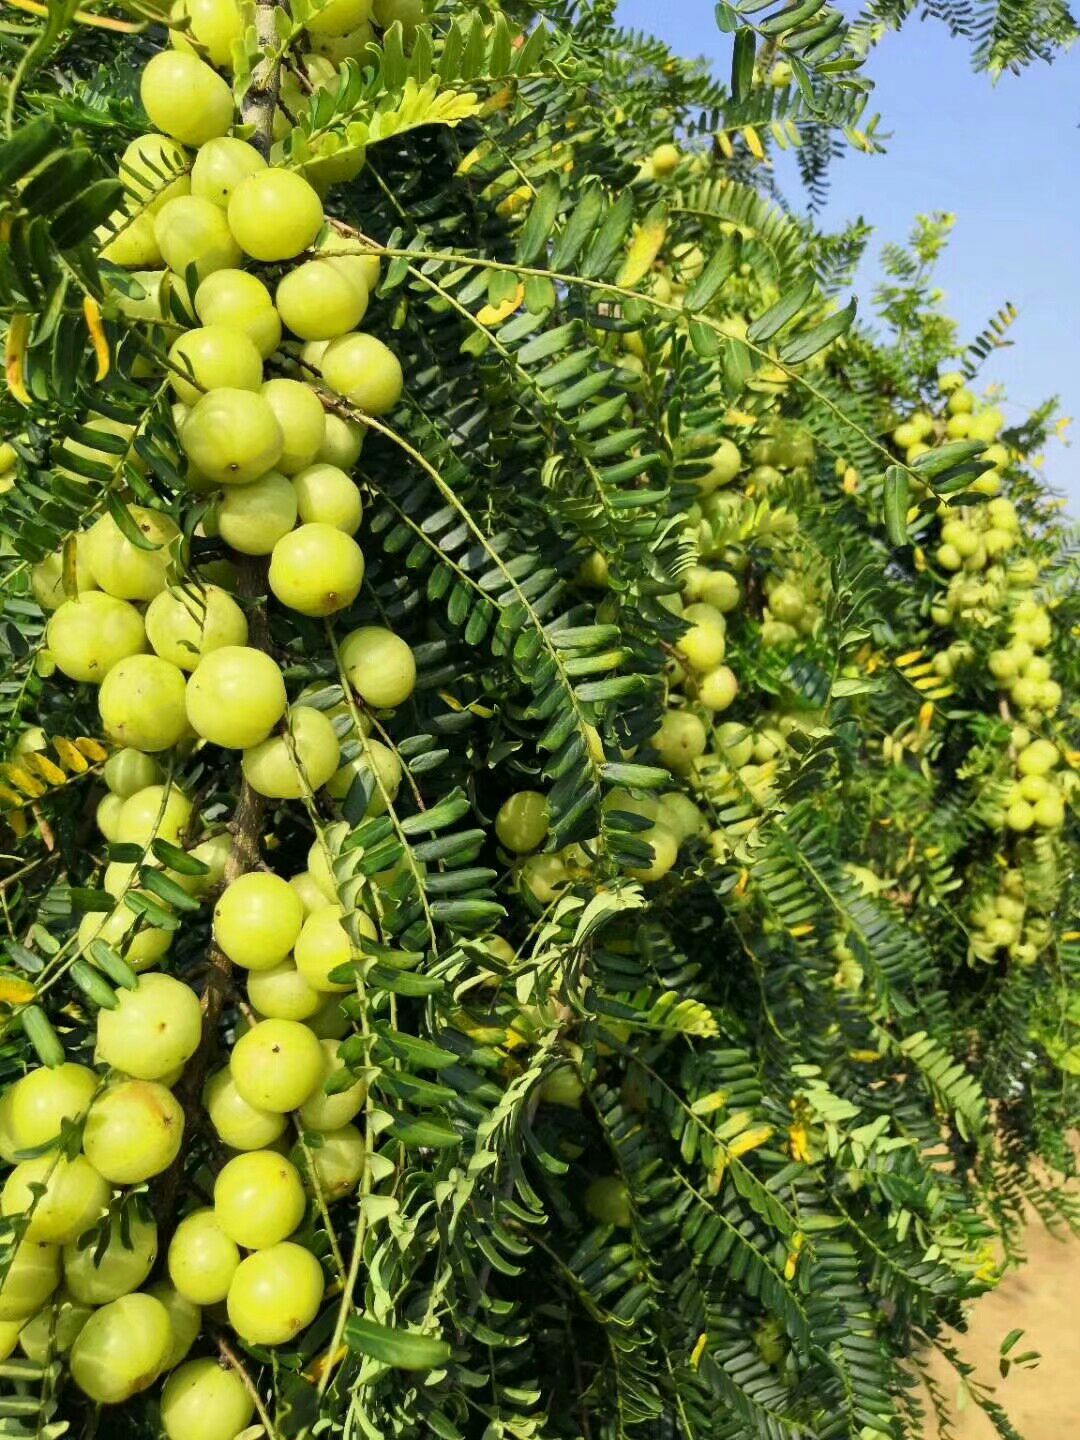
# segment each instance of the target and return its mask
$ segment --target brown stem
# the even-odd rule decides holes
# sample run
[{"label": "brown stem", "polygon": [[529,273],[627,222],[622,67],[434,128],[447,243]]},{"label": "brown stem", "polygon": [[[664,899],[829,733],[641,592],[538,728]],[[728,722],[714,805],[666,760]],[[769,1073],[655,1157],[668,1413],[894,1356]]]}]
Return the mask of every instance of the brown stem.
[{"label": "brown stem", "polygon": [[271,145],[273,118],[278,99],[281,58],[275,20],[279,0],[255,0],[255,26],[261,57],[253,70],[250,85],[243,103],[243,122],[254,127],[251,143],[268,159]]}]

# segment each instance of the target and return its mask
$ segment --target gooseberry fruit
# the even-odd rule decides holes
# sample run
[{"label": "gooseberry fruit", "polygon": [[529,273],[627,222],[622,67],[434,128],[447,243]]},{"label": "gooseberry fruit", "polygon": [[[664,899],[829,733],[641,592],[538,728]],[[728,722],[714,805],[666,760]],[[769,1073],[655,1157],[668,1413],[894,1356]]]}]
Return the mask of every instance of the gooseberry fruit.
[{"label": "gooseberry fruit", "polygon": [[105,1305],[88,1319],[70,1351],[71,1376],[82,1391],[99,1404],[118,1404],[152,1385],[163,1369],[172,1344],[172,1334],[167,1312],[158,1299],[146,1294],[127,1294]]},{"label": "gooseberry fruit", "polygon": [[99,587],[114,597],[131,601],[149,601],[164,588],[172,549],[180,534],[179,529],[171,518],[158,511],[129,505],[128,516],[153,548],[146,549],[136,545],[124,534],[111,514],[102,515],[82,537],[81,548]]},{"label": "gooseberry fruit", "polygon": [[24,1238],[19,1243],[0,1283],[0,1322],[26,1319],[38,1310],[58,1286],[60,1275],[60,1248],[47,1242]]},{"label": "gooseberry fruit", "polygon": [[346,607],[357,597],[364,574],[364,559],[360,548],[350,536],[330,525],[311,523],[300,526],[277,542],[272,553],[269,571],[269,584],[276,597],[288,607],[308,616],[330,615]]},{"label": "gooseberry fruit", "polygon": [[546,838],[550,822],[550,814],[547,799],[541,792],[526,790],[510,796],[498,810],[495,821],[495,830],[500,843],[514,853],[525,853],[536,849]]},{"label": "gooseberry fruit", "polygon": [[172,9],[173,19],[187,18],[190,23],[186,29],[170,28],[170,44],[182,51],[193,51],[196,46],[204,52],[212,64],[220,68],[232,68],[232,44],[243,35],[243,23],[237,0],[177,0]]},{"label": "gooseberry fruit", "polygon": [[294,1243],[286,1241],[249,1255],[240,1263],[229,1290],[227,1304],[230,1322],[241,1338],[250,1344],[275,1345],[287,1343],[310,1325],[318,1313],[324,1290],[324,1276],[318,1261],[309,1251]]},{"label": "gooseberry fruit", "polygon": [[50,653],[63,674],[79,682],[100,684],[109,671],[119,660],[146,650],[146,637],[142,617],[134,606],[102,591],[89,590],[79,594],[78,598],[64,601],[53,613],[47,626],[47,641]]},{"label": "gooseberry fruit", "polygon": [[201,1306],[218,1303],[225,1298],[240,1260],[238,1246],[221,1228],[216,1211],[208,1207],[195,1210],[185,1217],[176,1228],[168,1249],[167,1266],[170,1280],[180,1295],[192,1303]]},{"label": "gooseberry fruit", "polygon": [[315,458],[315,463],[326,463],[347,472],[356,464],[361,452],[366,429],[360,422],[339,416],[328,411],[325,416],[325,433],[323,442]]},{"label": "gooseberry fruit", "polygon": [[254,344],[261,358],[266,359],[276,350],[281,338],[281,324],[268,290],[257,277],[239,269],[221,268],[206,275],[199,285],[194,298],[196,313],[205,326],[224,328],[245,336]]},{"label": "gooseberry fruit", "polygon": [[415,659],[408,644],[388,629],[375,626],[365,626],[352,631],[341,644],[340,653],[342,665],[353,688],[365,703],[377,709],[390,709],[401,705],[411,695],[415,685],[416,673]]},{"label": "gooseberry fruit", "polygon": [[286,719],[287,735],[274,735],[244,752],[242,762],[243,774],[256,793],[275,799],[298,799],[310,791],[317,790],[333,776],[338,766],[339,748],[334,726],[324,713],[309,707],[298,705],[289,708]]},{"label": "gooseberry fruit", "polygon": [[146,848],[154,838],[160,838],[173,845],[178,845],[190,820],[193,808],[190,800],[177,785],[151,784],[138,790],[124,801],[120,810],[116,830],[116,839],[122,843],[136,844]]},{"label": "gooseberry fruit", "polygon": [[140,94],[144,108],[155,128],[186,145],[199,146],[226,133],[233,121],[233,102],[230,87],[212,68],[193,54],[169,50],[154,54],[143,69],[140,84]]},{"label": "gooseberry fruit", "polygon": [[180,440],[187,457],[201,474],[223,485],[248,485],[274,467],[284,448],[284,436],[271,407],[261,395],[250,391],[226,387],[207,393],[196,402],[181,426]]},{"label": "gooseberry fruit", "polygon": [[243,332],[218,325],[209,325],[190,330],[181,335],[170,348],[169,357],[173,367],[169,376],[171,386],[179,399],[189,405],[194,405],[204,392],[227,387],[242,390],[258,391],[262,383],[262,358],[254,343]]},{"label": "gooseberry fruit", "polygon": [[[328,906],[306,917],[294,948],[294,959],[298,970],[312,988],[325,993],[343,993],[354,988],[353,980],[337,981],[330,978],[333,971],[356,960],[358,952],[342,922],[336,906]],[[371,939],[377,939],[377,932],[369,917],[362,912],[356,912],[354,919],[359,936]]]},{"label": "gooseberry fruit", "polygon": [[164,1369],[169,1370],[180,1364],[188,1353],[201,1332],[202,1324],[201,1309],[183,1296],[167,1281],[161,1280],[148,1287],[147,1292],[163,1305],[169,1317],[172,1341]]},{"label": "gooseberry fruit", "polygon": [[141,974],[135,989],[119,991],[116,1008],[99,1011],[97,1027],[97,1053],[102,1061],[138,1079],[157,1080],[184,1064],[195,1052],[201,1039],[202,1015],[198,997],[190,987],[171,976],[156,972]]},{"label": "gooseberry fruit", "polygon": [[130,748],[115,750],[106,761],[103,770],[103,777],[108,788],[124,801],[137,792],[158,782],[162,777],[161,765],[151,756]]},{"label": "gooseberry fruit", "polygon": [[283,473],[290,475],[310,464],[318,452],[325,435],[325,413],[317,394],[309,385],[299,381],[287,379],[272,379],[262,386],[261,393],[274,412],[285,438],[283,450],[276,467]]},{"label": "gooseberry fruit", "polygon": [[680,638],[677,643],[678,650],[692,669],[701,672],[712,670],[723,661],[726,649],[726,630],[723,616],[712,606],[700,602],[685,607],[682,617],[690,627]]},{"label": "gooseberry fruit", "polygon": [[351,275],[328,259],[315,259],[295,267],[279,282],[275,295],[275,303],[285,327],[303,340],[331,340],[354,330],[366,312],[368,301],[367,286],[355,275]]},{"label": "gooseberry fruit", "polygon": [[[319,1084],[299,1108],[299,1116],[306,1129],[317,1131],[334,1131],[349,1123],[362,1108],[366,1095],[366,1084],[359,1078],[342,1090],[336,1088],[348,1068],[338,1054],[338,1040],[329,1038],[320,1040],[323,1066]],[[328,1084],[335,1087],[333,1093],[328,1093]]]},{"label": "gooseberry fruit", "polygon": [[91,1107],[85,1125],[83,1143],[86,1156],[102,1175],[116,1185],[138,1184],[167,1169],[179,1152],[184,1130],[184,1114],[179,1102],[163,1084],[140,1080],[125,1080],[110,1086]]},{"label": "gooseberry fruit", "polygon": [[617,1176],[607,1176],[593,1181],[588,1187],[585,1194],[585,1206],[591,1217],[603,1224],[623,1227],[630,1225],[632,1216],[629,1195],[625,1182]]},{"label": "gooseberry fruit", "polygon": [[232,962],[248,969],[258,970],[269,969],[279,964],[291,951],[299,935],[303,919],[303,907],[294,889],[282,877],[262,871],[251,871],[237,878],[224,891],[216,903],[214,914],[214,936],[219,946]]},{"label": "gooseberry fruit", "polygon": [[237,1090],[248,1103],[261,1109],[282,1113],[295,1109],[305,1101],[319,1082],[322,1073],[323,1059],[319,1040],[310,1029],[298,1022],[268,1018],[257,1023],[236,1042],[230,1061],[230,1070]]},{"label": "gooseberry fruit", "polygon": [[64,1281],[67,1290],[76,1301],[88,1305],[102,1305],[137,1289],[149,1274],[157,1256],[157,1226],[153,1219],[134,1211],[123,1217],[116,1211],[110,1216],[106,1244],[99,1254],[98,1236],[85,1237],[82,1244],[72,1243],[63,1248]]},{"label": "gooseberry fruit", "polygon": [[362,517],[362,504],[359,491],[355,483],[343,470],[332,464],[317,463],[306,466],[292,477],[299,518],[305,523],[318,523],[330,525],[348,535],[353,535],[359,527]]},{"label": "gooseberry fruit", "polygon": [[91,1307],[73,1301],[67,1297],[55,1294],[18,1332],[18,1345],[28,1359],[36,1364],[45,1365],[53,1358],[67,1353],[92,1313]]},{"label": "gooseberry fruit", "polygon": [[392,351],[374,336],[361,332],[352,332],[331,341],[321,359],[320,368],[328,386],[367,414],[379,416],[392,411],[400,399],[403,388],[403,375],[399,361]]},{"label": "gooseberry fruit", "polygon": [[249,972],[247,984],[248,1000],[261,1017],[299,1021],[308,1019],[318,1011],[324,999],[323,994],[311,987],[292,960],[285,960],[270,969]]},{"label": "gooseberry fruit", "polygon": [[308,182],[297,173],[279,168],[266,168],[246,177],[237,183],[228,202],[228,223],[233,235],[243,251],[254,259],[265,262],[291,259],[311,246],[323,225],[323,206],[318,194]]},{"label": "gooseberry fruit", "polygon": [[271,470],[251,484],[227,489],[215,512],[219,535],[234,549],[243,554],[256,555],[270,554],[278,541],[292,530],[297,518],[297,505],[295,492],[288,478],[277,470]]},{"label": "gooseberry fruit", "polygon": [[155,652],[181,669],[192,672],[205,654],[226,645],[243,646],[248,639],[248,625],[243,611],[225,590],[208,584],[200,589],[184,590],[178,587],[161,592],[150,604],[145,617],[146,633]]},{"label": "gooseberry fruit", "polygon": [[254,1412],[254,1402],[243,1382],[235,1371],[224,1367],[216,1358],[203,1357],[188,1362],[172,1373],[164,1384],[161,1400],[161,1420],[167,1440],[234,1440],[249,1423]]},{"label": "gooseberry fruit", "polygon": [[42,1067],[29,1072],[10,1087],[5,1096],[7,1123],[14,1150],[29,1150],[58,1141],[64,1120],[75,1121],[86,1113],[100,1082],[99,1077],[86,1066],[65,1062],[54,1068]]},{"label": "gooseberry fruit", "polygon": [[241,253],[230,231],[223,211],[211,202],[193,194],[174,198],[166,202],[153,217],[153,236],[161,257],[177,276],[186,277],[192,266],[200,282],[218,270],[235,268],[241,260]]},{"label": "gooseberry fruit", "polygon": [[256,1250],[277,1244],[293,1232],[302,1220],[306,1206],[303,1188],[297,1169],[290,1161],[273,1150],[257,1150],[240,1154],[229,1161],[218,1174],[214,1187],[214,1211],[220,1228],[243,1249]]},{"label": "gooseberry fruit", "polygon": [[191,193],[226,210],[234,189],[243,180],[267,168],[267,162],[254,146],[245,141],[224,135],[210,140],[198,150],[191,172]]},{"label": "gooseberry fruit", "polygon": [[[48,1153],[18,1163],[9,1175],[2,1191],[2,1214],[10,1216],[31,1212],[24,1234],[31,1240],[41,1240],[64,1244],[76,1239],[95,1222],[108,1206],[111,1190],[107,1182],[83,1155],[70,1160],[54,1153]],[[39,1186],[42,1193],[34,1195]]]},{"label": "gooseberry fruit", "polygon": [[681,773],[687,770],[693,762],[704,753],[708,741],[703,723],[697,716],[687,710],[668,710],[663,717],[659,728],[651,738],[651,744],[664,765],[676,773]]},{"label": "gooseberry fruit", "polygon": [[283,678],[275,662],[263,652],[246,646],[225,646],[205,656],[187,684],[186,706],[188,719],[197,733],[210,742],[227,748],[246,749],[261,742],[284,714],[287,700]]},{"label": "gooseberry fruit", "polygon": [[184,148],[170,137],[151,133],[133,139],[125,149],[119,163],[119,176],[131,209],[152,215],[169,200],[189,193],[191,185],[188,169],[188,155]]},{"label": "gooseberry fruit", "polygon": [[331,1132],[313,1135],[311,1145],[295,1145],[292,1154],[296,1165],[308,1180],[313,1190],[331,1204],[357,1187],[363,1173],[366,1153],[362,1135],[354,1125],[347,1124]]},{"label": "gooseberry fruit", "polygon": [[187,730],[184,675],[178,667],[155,655],[133,655],[118,662],[107,674],[99,692],[99,710],[106,732],[116,743],[145,751],[156,752],[170,748],[182,738]]},{"label": "gooseberry fruit", "polygon": [[[223,1068],[209,1078],[204,1086],[202,1100],[216,1131],[224,1144],[235,1150],[252,1150],[263,1149],[273,1144],[284,1131],[286,1123],[284,1115],[276,1112],[264,1111],[248,1104],[239,1093],[228,1068]],[[272,977],[281,966],[268,971],[252,972],[248,982],[257,975]],[[273,1018],[303,1018],[294,1016]]]}]

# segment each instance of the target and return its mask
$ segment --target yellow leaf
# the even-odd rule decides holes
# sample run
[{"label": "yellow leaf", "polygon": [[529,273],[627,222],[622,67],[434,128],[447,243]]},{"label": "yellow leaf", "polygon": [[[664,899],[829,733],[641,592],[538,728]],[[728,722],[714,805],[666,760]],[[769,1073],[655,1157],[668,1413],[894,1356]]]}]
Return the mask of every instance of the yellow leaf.
[{"label": "yellow leaf", "polygon": [[723,155],[729,160],[734,159],[734,148],[729,137],[725,132],[722,131],[717,133],[716,140]]},{"label": "yellow leaf", "polygon": [[44,794],[46,787],[22,766],[12,761],[2,767],[4,775],[18,790],[31,797],[36,798]]},{"label": "yellow leaf", "polygon": [[476,318],[479,323],[488,327],[494,327],[500,324],[518,309],[524,298],[524,286],[519,283],[515,288],[514,292],[497,305],[486,305],[477,312]]},{"label": "yellow leaf", "polygon": [[789,935],[793,938],[801,938],[814,933],[814,926],[812,922],[802,922],[789,929]]},{"label": "yellow leaf", "polygon": [[6,813],[5,817],[17,838],[22,838],[28,832],[29,824],[25,813],[21,808]]},{"label": "yellow leaf", "polygon": [[62,785],[68,780],[66,772],[53,763],[47,756],[40,752],[33,752],[26,755],[25,763],[39,772],[43,779],[52,785]]},{"label": "yellow leaf", "polygon": [[53,738],[51,742],[60,759],[69,771],[79,774],[85,773],[89,766],[88,761],[77,747],[66,737],[59,736]]},{"label": "yellow leaf", "polygon": [[510,87],[506,87],[490,97],[480,108],[479,114],[485,116],[507,108],[513,102],[514,92]]},{"label": "yellow leaf", "polygon": [[791,1248],[785,1261],[784,1274],[785,1279],[790,1281],[794,1277],[801,1251],[805,1244],[805,1235],[797,1231],[792,1237]]},{"label": "yellow leaf", "polygon": [[76,737],[75,744],[79,750],[93,762],[102,762],[108,757],[108,750],[98,741],[90,737]]},{"label": "yellow leaf", "polygon": [[31,402],[31,397],[25,386],[24,373],[25,356],[30,334],[31,316],[21,312],[12,316],[7,335],[5,347],[5,369],[7,385],[11,394],[21,404],[28,407]]},{"label": "yellow leaf", "polygon": [[849,1052],[849,1059],[855,1063],[864,1063],[869,1064],[878,1062],[882,1057],[879,1052],[871,1050],[856,1050]]},{"label": "yellow leaf", "polygon": [[744,1132],[728,1144],[729,1156],[738,1157],[766,1143],[773,1136],[774,1128],[769,1125],[762,1125]]},{"label": "yellow leaf", "polygon": [[903,667],[913,663],[921,658],[925,652],[921,649],[918,649],[906,652],[897,658],[895,662],[898,667]]},{"label": "yellow leaf", "polygon": [[327,1371],[335,1368],[348,1353],[348,1347],[342,1344],[332,1351],[327,1350],[313,1360],[304,1372],[305,1378],[313,1383],[317,1383]]},{"label": "yellow leaf", "polygon": [[650,270],[662,247],[667,234],[667,223],[663,216],[645,220],[636,230],[617,278],[618,285],[629,287],[636,286]]},{"label": "yellow leaf", "polygon": [[755,159],[762,162],[765,158],[765,152],[760,138],[755,128],[751,126],[747,126],[742,129],[741,133],[748,148]]},{"label": "yellow leaf", "polygon": [[111,356],[107,337],[104,330],[100,306],[92,296],[86,295],[83,300],[82,308],[97,362],[95,380],[99,382],[107,378],[111,365]]},{"label": "yellow leaf", "polygon": [[691,1368],[696,1371],[700,1364],[701,1359],[705,1352],[707,1345],[707,1334],[703,1332],[699,1336],[692,1350],[690,1360]]},{"label": "yellow leaf", "polygon": [[0,1003],[12,1006],[26,1004],[33,1000],[36,993],[35,987],[29,982],[17,976],[10,974],[2,974],[0,978]]},{"label": "yellow leaf", "polygon": [[927,701],[920,707],[919,714],[919,726],[921,730],[925,732],[930,728],[933,719],[934,709],[933,702]]},{"label": "yellow leaf", "polygon": [[793,1159],[802,1163],[810,1163],[811,1155],[809,1144],[809,1133],[806,1126],[798,1123],[789,1128],[789,1147]]}]

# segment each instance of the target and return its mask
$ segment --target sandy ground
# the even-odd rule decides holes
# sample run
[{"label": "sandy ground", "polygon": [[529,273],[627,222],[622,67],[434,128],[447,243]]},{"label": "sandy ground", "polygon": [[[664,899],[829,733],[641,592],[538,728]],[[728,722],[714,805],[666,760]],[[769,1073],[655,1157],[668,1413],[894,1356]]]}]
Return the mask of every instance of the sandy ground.
[{"label": "sandy ground", "polygon": [[[1023,1269],[1010,1273],[997,1288],[974,1305],[968,1333],[954,1337],[963,1359],[976,1365],[979,1380],[994,1387],[995,1397],[1025,1440],[1071,1440],[1080,1435],[1080,1240],[1058,1241],[1037,1220],[1029,1228],[1026,1244],[1029,1262]],[[993,1440],[997,1433],[981,1411],[961,1394],[955,1374],[947,1364],[936,1362],[933,1368],[946,1393],[957,1400],[956,1440]],[[1022,1327],[1025,1333],[1011,1353],[1038,1351],[1042,1358],[1035,1368],[1012,1367],[1003,1381],[997,1364],[1001,1342],[1013,1329]],[[939,1432],[935,1428],[926,1440],[935,1440]]]}]

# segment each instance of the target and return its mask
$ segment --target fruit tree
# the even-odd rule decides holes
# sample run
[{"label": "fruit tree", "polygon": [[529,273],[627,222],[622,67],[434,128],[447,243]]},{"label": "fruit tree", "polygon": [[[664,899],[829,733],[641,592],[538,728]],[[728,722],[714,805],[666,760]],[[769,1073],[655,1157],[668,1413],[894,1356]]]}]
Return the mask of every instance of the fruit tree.
[{"label": "fruit tree", "polygon": [[[18,4],[2,30],[0,300],[7,386],[0,400],[0,898],[0,1436],[521,1440],[647,1436],[916,1440],[947,1397],[923,1375],[931,1349],[968,1375],[951,1329],[1019,1256],[1025,1207],[1067,1227],[1080,1046],[1075,878],[1077,541],[1036,467],[1054,405],[1007,419],[991,372],[1012,308],[967,342],[941,310],[932,272],[950,217],[920,216],[859,318],[848,292],[869,231],[819,232],[776,198],[770,154],[794,146],[813,195],[837,147],[881,148],[864,59],[906,4],[849,25],[825,2],[715,7],[733,62],[724,80],[615,24],[607,0],[196,0]],[[1064,6],[1004,10],[978,32],[977,60],[995,72],[1046,54],[1075,30]],[[1002,1400],[977,1376],[967,1387],[1003,1437],[1014,1437]]]}]

